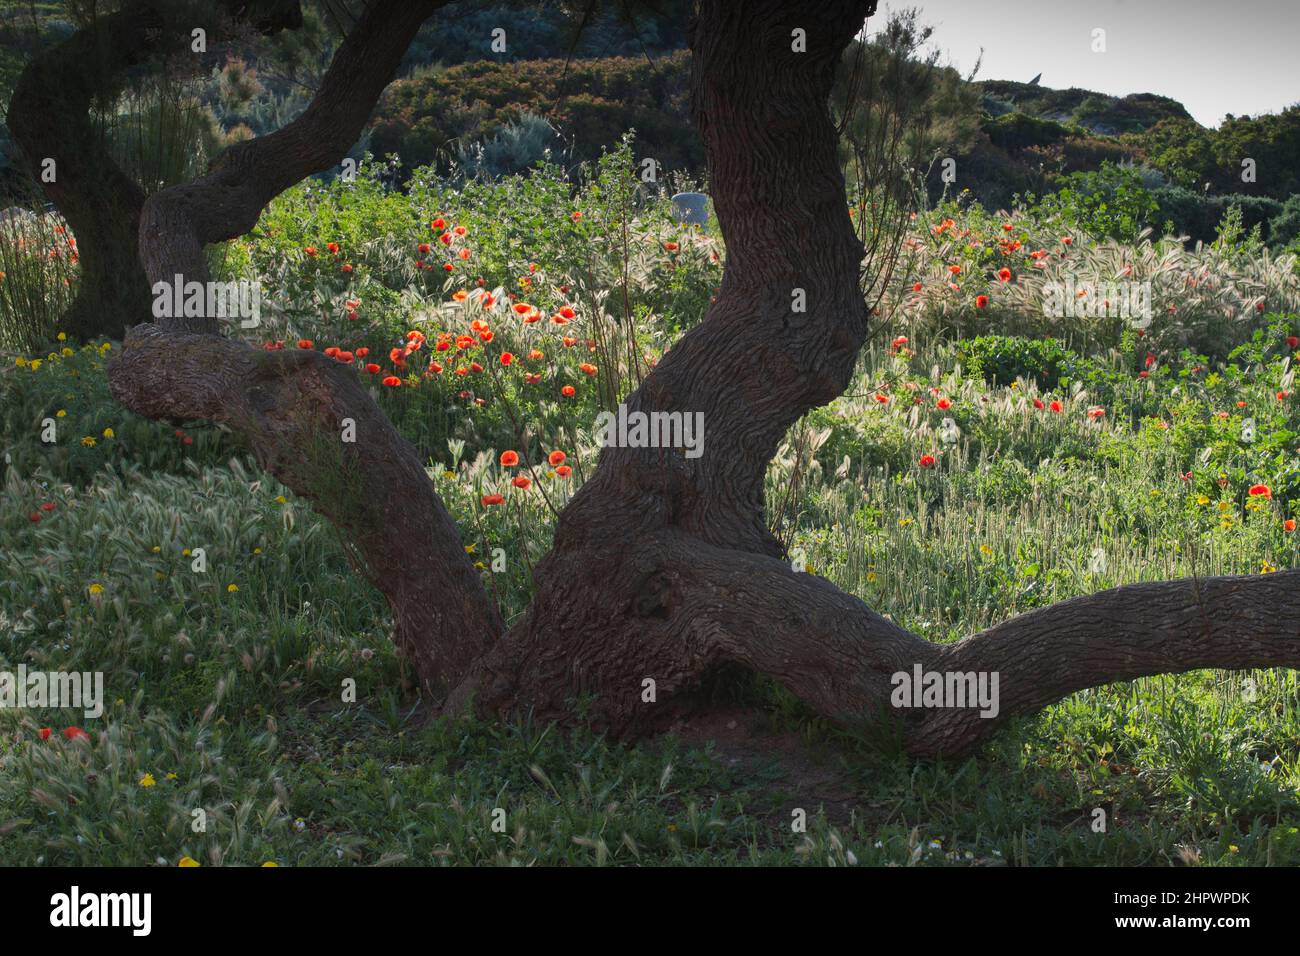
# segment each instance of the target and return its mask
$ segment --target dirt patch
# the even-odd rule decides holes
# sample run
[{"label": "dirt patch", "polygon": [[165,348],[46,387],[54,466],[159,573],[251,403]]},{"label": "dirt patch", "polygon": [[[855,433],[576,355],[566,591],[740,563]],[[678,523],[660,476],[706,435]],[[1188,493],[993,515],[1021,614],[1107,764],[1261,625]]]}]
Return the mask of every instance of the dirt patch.
[{"label": "dirt patch", "polygon": [[789,827],[793,808],[803,808],[810,817],[822,809],[831,825],[846,826],[860,802],[847,773],[842,768],[838,754],[829,747],[812,746],[804,736],[792,731],[775,730],[764,726],[753,710],[737,708],[710,712],[681,719],[670,731],[687,748],[709,752],[712,757],[745,781],[751,797],[760,796],[760,802],[751,804],[752,811],[770,825]]}]

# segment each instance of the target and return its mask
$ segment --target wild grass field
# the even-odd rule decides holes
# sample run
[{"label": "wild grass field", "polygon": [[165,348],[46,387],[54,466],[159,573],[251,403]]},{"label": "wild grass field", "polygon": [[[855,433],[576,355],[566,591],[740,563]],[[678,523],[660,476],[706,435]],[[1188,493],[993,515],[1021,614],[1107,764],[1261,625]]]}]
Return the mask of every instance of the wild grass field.
[{"label": "wild grass field", "polygon": [[[430,718],[392,646],[386,603],[353,572],[349,542],[253,462],[230,432],[207,424],[146,422],[114,405],[104,376],[116,344],[68,342],[7,355],[0,382],[3,451],[0,670],[103,671],[105,714],[0,709],[0,864],[269,865],[433,864],[1294,865],[1300,862],[1300,692],[1295,671],[1198,672],[1093,688],[1014,724],[962,761],[912,762],[887,740],[822,722],[772,682],[733,672],[716,682],[716,715],[630,747],[584,729]],[[1031,608],[1129,582],[1294,568],[1300,503],[1300,413],[1293,376],[1300,336],[1300,274],[1227,220],[1217,243],[1196,248],[1143,232],[1123,241],[1098,236],[1082,211],[1039,201],[999,214],[958,198],[912,221],[852,388],[793,428],[768,475],[768,515],[793,559],[932,641],[952,641]],[[491,183],[453,183],[418,174],[406,193],[387,190],[369,168],[353,183],[304,183],[275,200],[252,233],[212,256],[219,275],[262,283],[261,326],[240,333],[269,349],[315,348],[356,369],[422,456],[508,622],[528,605],[531,567],[547,551],[556,513],[596,465],[596,414],[617,405],[681,332],[700,320],[719,282],[726,251],[716,232],[677,225],[663,196],[639,188],[628,147],[608,154],[576,193],[553,168]],[[5,235],[4,318],[76,286],[76,247],[53,219]],[[1057,320],[1042,314],[1047,283],[1150,283],[1149,324],[1105,313]],[[393,548],[418,546],[392,526]]]}]

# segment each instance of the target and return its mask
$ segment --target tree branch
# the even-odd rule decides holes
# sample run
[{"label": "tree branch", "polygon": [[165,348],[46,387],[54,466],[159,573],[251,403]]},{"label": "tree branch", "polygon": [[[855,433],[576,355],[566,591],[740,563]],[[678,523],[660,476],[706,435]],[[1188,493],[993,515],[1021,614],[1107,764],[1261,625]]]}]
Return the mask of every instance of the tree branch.
[{"label": "tree branch", "polygon": [[[158,419],[201,419],[224,423],[245,437],[261,465],[328,517],[363,557],[366,576],[388,598],[394,612],[398,643],[435,699],[463,677],[471,662],[484,653],[502,631],[500,618],[467,554],[455,525],[436,493],[415,449],[397,431],[360,384],[356,372],[312,350],[261,350],[217,336],[163,331],[149,324],[134,328],[109,369],[110,391],[119,403],[143,416]],[[355,441],[343,441],[347,419],[353,423]]]},{"label": "tree branch", "polygon": [[[395,73],[406,50],[424,20],[448,0],[377,0],[370,4],[336,52],[315,97],[300,116],[279,130],[230,147],[216,160],[208,173],[195,181],[170,187],[150,197],[144,205],[138,239],[140,254],[149,282],[172,282],[177,274],[189,281],[208,279],[203,245],[238,237],[252,230],[266,205],[289,186],[339,163],[360,136],[378,98]],[[197,332],[217,332],[216,317],[177,317],[162,320],[167,327]]]}]

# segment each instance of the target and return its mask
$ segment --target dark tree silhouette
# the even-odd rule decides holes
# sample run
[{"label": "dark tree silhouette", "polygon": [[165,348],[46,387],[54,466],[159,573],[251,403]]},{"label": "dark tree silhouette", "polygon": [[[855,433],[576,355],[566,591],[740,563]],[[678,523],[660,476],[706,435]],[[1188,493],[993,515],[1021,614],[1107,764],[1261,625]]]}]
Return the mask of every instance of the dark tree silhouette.
[{"label": "dark tree silhouette", "polygon": [[[348,533],[368,577],[393,606],[397,644],[412,663],[430,700],[445,711],[564,718],[583,697],[587,716],[622,737],[653,731],[693,702],[693,692],[718,665],[741,665],[771,676],[825,716],[892,721],[909,752],[923,756],[959,753],[978,743],[1009,717],[1031,713],[1083,687],[1199,668],[1300,667],[1300,571],[1130,585],[1027,613],[951,646],[926,643],[820,577],[795,572],[764,520],[763,474],[785,432],[808,410],[832,400],[846,388],[869,327],[860,281],[863,250],[849,219],[828,99],[843,52],[876,6],[867,0],[699,0],[691,26],[693,115],[706,148],[716,210],[728,252],[721,291],[701,323],[677,343],[626,402],[631,410],[704,412],[710,440],[696,460],[662,449],[606,448],[595,473],[561,513],[552,550],[535,570],[536,595],[524,618],[506,631],[414,449],[393,428],[351,371],[312,351],[262,351],[220,335],[214,319],[160,319],[133,327],[109,372],[112,392],[123,405],[150,418],[222,421],[245,436],[262,465]],[[202,248],[246,233],[272,198],[299,179],[337,164],[353,143],[419,26],[441,3],[436,0],[373,0],[342,43],[312,105],[288,127],[229,149],[199,180],[163,190],[139,204],[135,282],[207,277]],[[985,720],[975,708],[894,710],[890,676],[918,664],[928,671],[999,672],[1000,714]],[[79,100],[69,93],[52,138],[75,135]],[[122,31],[137,29],[156,5],[142,1],[123,8]],[[425,549],[393,549],[386,529],[399,524]],[[75,178],[50,197],[70,208],[82,201]],[[337,441],[344,417],[356,420],[356,443]],[[794,289],[803,289],[807,310],[791,311]],[[642,701],[646,678],[656,681],[656,702]],[[791,48],[795,29],[806,31],[806,51]],[[29,123],[19,140],[37,141]]]}]

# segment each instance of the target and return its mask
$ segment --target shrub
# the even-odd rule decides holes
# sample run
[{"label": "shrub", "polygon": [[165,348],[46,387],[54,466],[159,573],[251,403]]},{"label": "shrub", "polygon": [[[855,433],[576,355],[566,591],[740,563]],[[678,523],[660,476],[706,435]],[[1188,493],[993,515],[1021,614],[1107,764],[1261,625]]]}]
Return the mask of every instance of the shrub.
[{"label": "shrub", "polygon": [[1079,357],[1052,339],[1035,340],[998,335],[987,335],[957,343],[959,357],[963,360],[969,373],[980,375],[992,386],[1009,386],[1019,378],[1035,384],[1041,391],[1053,391],[1059,388],[1064,380],[1072,379],[1079,364]]}]

